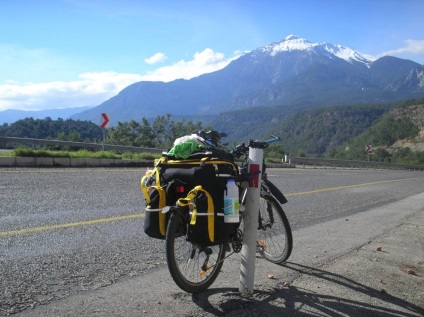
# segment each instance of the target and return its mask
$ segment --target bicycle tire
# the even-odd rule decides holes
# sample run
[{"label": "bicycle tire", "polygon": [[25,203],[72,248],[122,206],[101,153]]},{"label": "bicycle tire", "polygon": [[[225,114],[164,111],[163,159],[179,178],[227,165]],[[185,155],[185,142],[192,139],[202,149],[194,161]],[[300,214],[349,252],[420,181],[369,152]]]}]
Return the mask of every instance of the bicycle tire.
[{"label": "bicycle tire", "polygon": [[[205,247],[193,243],[187,240],[186,231],[188,224],[189,216],[182,213],[181,209],[175,208],[170,216],[165,237],[166,243],[166,258],[169,271],[175,283],[183,290],[189,293],[198,293],[207,289],[216,279],[222,267],[225,256],[225,250],[223,244]],[[207,263],[207,269],[203,268],[207,257],[207,253],[210,253]]]},{"label": "bicycle tire", "polygon": [[270,193],[261,192],[258,225],[258,252],[269,262],[280,264],[287,260],[292,252],[293,244],[293,240],[291,228],[287,217],[278,201]]}]

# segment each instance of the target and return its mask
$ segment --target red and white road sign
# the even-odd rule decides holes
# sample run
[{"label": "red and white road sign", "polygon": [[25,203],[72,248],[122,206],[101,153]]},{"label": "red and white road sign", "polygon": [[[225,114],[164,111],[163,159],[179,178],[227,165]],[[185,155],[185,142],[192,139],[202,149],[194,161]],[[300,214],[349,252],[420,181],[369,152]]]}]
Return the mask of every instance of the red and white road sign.
[{"label": "red and white road sign", "polygon": [[101,113],[100,123],[100,127],[102,128],[106,128],[108,126],[110,119],[109,120],[109,115],[105,113]]},{"label": "red and white road sign", "polygon": [[367,151],[365,152],[370,152],[372,150],[372,146],[370,145],[366,145],[365,150]]}]

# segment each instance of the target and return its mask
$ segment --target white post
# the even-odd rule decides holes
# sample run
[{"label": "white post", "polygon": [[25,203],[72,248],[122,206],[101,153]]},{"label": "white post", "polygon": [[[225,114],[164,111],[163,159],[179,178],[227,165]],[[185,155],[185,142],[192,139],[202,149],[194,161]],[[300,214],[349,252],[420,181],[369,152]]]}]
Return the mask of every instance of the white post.
[{"label": "white post", "polygon": [[240,283],[239,290],[242,295],[252,295],[254,290],[254,279],[256,254],[257,236],[257,232],[259,209],[259,205],[263,156],[263,149],[249,147],[249,173],[258,174],[253,175],[246,194],[246,207],[244,219],[244,226],[243,245],[241,253]]},{"label": "white post", "polygon": [[106,150],[105,149],[105,144],[106,130],[105,128],[102,128],[103,135],[102,146],[102,151]]}]

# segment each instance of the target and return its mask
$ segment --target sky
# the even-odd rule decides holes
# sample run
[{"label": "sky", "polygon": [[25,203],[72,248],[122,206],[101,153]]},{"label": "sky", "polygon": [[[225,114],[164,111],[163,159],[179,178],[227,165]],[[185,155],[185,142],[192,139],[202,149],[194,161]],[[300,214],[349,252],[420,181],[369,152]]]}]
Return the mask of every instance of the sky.
[{"label": "sky", "polygon": [[188,79],[221,69],[242,54],[283,39],[292,33],[313,42],[339,44],[376,57],[387,55],[408,59],[424,65],[424,0],[418,0],[188,0],[153,0],[0,0],[0,111],[8,109],[25,110],[57,109],[99,105],[133,83],[141,81],[170,81],[181,78]]}]

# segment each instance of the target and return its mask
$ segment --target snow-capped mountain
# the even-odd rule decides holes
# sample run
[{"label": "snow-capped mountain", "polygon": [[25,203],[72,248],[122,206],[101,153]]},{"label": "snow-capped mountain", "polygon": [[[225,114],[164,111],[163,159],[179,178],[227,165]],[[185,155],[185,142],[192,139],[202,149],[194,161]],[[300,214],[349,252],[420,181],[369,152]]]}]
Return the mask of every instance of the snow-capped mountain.
[{"label": "snow-capped mountain", "polygon": [[313,43],[295,35],[291,35],[280,41],[254,50],[233,61],[224,69],[188,80],[176,80],[168,83],[158,82],[138,82],[124,89],[116,96],[96,107],[71,117],[77,119],[97,121],[102,112],[109,113],[112,124],[120,121],[139,120],[143,117],[152,117],[168,113],[176,115],[211,114],[246,108],[275,106],[284,107],[288,112],[331,105],[341,105],[389,102],[414,98],[422,98],[424,94],[424,66],[411,61],[387,56],[379,59],[343,46],[326,43]]},{"label": "snow-capped mountain", "polygon": [[318,54],[326,55],[329,57],[334,56],[342,59],[350,63],[355,62],[364,63],[362,64],[368,65],[376,60],[377,58],[373,56],[361,53],[347,47],[340,45],[334,45],[330,43],[313,43],[296,35],[289,35],[282,41],[273,43],[262,48],[256,49],[260,52],[266,53],[274,56],[281,52],[306,51]]}]

